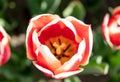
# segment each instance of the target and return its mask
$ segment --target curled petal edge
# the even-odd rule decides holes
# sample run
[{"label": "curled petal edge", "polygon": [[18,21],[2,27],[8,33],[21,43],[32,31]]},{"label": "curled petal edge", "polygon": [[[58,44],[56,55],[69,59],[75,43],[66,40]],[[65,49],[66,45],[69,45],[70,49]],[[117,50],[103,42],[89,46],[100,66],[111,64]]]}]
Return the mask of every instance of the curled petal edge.
[{"label": "curled petal edge", "polygon": [[[32,40],[33,40],[33,44],[35,44],[35,45],[37,49],[36,50],[35,52],[36,52],[36,55],[37,55],[37,60],[34,61],[39,61],[39,62],[43,62],[42,64],[47,65],[47,67],[49,67],[49,69],[53,70],[61,66],[61,64],[60,61],[58,61],[58,59],[55,58],[55,56],[50,51],[49,48],[47,46],[43,45],[39,41],[37,36],[37,33],[35,31],[33,32],[33,39]],[[43,59],[41,59],[41,56]],[[43,62],[44,61],[44,62]]]},{"label": "curled petal edge", "polygon": [[83,69],[75,70],[76,71],[64,72],[56,75],[51,71],[38,65],[37,62],[33,62],[33,65],[38,69],[44,73],[48,76],[51,76],[52,78],[59,79],[67,78],[68,77],[79,73],[83,71]]},{"label": "curled petal edge", "polygon": [[[81,64],[84,65],[88,64],[88,63],[90,56],[91,52],[92,52],[93,38],[91,27],[91,25],[88,25],[81,21],[73,17],[70,16],[69,15],[66,19],[72,22],[72,23],[75,27],[77,31],[77,29],[80,31],[82,30],[79,28],[78,27],[79,24],[82,28],[83,26],[82,31],[83,33],[81,34],[80,35],[83,35],[81,36],[85,39],[86,43],[86,47],[87,45],[85,53],[83,55],[83,59],[81,60]],[[88,33],[89,34],[85,35],[87,33],[84,33],[85,32],[88,31]],[[78,34],[79,32],[77,32],[78,36],[80,34]],[[73,23],[77,22],[76,23],[76,24]],[[78,25],[77,26],[77,24],[78,24]]]},{"label": "curled petal edge", "polygon": [[9,42],[7,38],[3,38],[2,43],[1,41],[1,45],[0,48],[1,46],[0,50],[1,49],[0,62],[0,66],[1,66],[9,60],[10,56],[10,51]]},{"label": "curled petal edge", "polygon": [[104,37],[106,41],[109,45],[112,49],[114,47],[111,41],[110,40],[109,31],[108,27],[109,19],[109,14],[106,14],[103,20],[102,27],[102,32]]},{"label": "curled petal edge", "polygon": [[[43,14],[43,15],[38,15],[39,16],[33,17],[30,21],[29,25],[28,24],[27,33],[26,33],[26,47],[27,47],[27,50],[26,51],[27,51],[27,58],[31,60],[35,60],[36,58],[35,54],[34,54],[33,50],[31,48],[34,47],[32,46],[32,34],[34,30],[38,30],[38,28],[37,27],[39,27],[39,30],[41,30],[43,26],[44,27],[45,25],[52,21],[52,20],[54,20],[55,18],[59,18],[59,16],[58,15],[52,15],[52,14]],[[46,18],[44,20],[41,24],[38,23],[40,22],[42,17],[50,17],[46,19]],[[37,21],[35,22],[35,21]],[[42,25],[40,26],[40,25]],[[31,47],[29,48],[29,47]],[[42,19],[43,20],[43,19]],[[47,22],[46,22],[47,21]]]}]

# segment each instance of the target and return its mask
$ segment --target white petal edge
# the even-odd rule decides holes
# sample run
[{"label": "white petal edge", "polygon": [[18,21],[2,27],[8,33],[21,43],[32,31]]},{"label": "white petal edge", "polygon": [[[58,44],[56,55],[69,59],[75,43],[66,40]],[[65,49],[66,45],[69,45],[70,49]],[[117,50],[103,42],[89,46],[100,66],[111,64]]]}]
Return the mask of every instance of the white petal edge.
[{"label": "white petal edge", "polygon": [[45,61],[48,63],[52,65],[53,65],[53,63],[56,65],[55,68],[59,67],[60,65],[61,67],[61,64],[59,60],[52,54],[50,50],[46,45],[42,45],[39,41],[37,36],[38,36],[36,32],[35,30],[33,33],[33,38],[32,36],[33,40],[32,38],[34,44],[37,46],[36,52],[35,50],[37,56],[38,56],[38,52],[40,52],[45,59],[47,60],[47,58],[50,58],[49,61]]},{"label": "white petal edge", "polygon": [[88,64],[88,63],[90,57],[91,51],[92,53],[93,41],[93,36],[92,32],[91,25],[88,25],[84,23],[84,22],[77,19],[71,16],[69,16],[65,19],[70,20],[74,20],[83,25],[89,28],[89,47],[90,49],[88,55],[88,60],[87,58],[88,61],[85,62],[84,65]]},{"label": "white petal edge", "polygon": [[75,18],[71,16],[66,17],[67,20],[75,20],[81,24],[87,27],[91,26],[84,23],[84,22]]},{"label": "white petal edge", "polygon": [[35,62],[33,60],[33,64],[37,69],[50,76],[53,76],[54,75],[53,72],[43,67],[42,67]]},{"label": "white petal edge", "polygon": [[[84,65],[87,65],[89,61],[90,56],[91,56],[93,45],[93,35],[91,27],[89,25],[89,47],[90,49],[88,54],[88,58],[86,62],[85,61]],[[87,44],[86,43],[86,45],[87,45]]]},{"label": "white petal edge", "polygon": [[60,73],[61,74],[53,75],[52,77],[56,79],[61,79],[66,78],[79,73],[83,71],[83,69],[79,69],[79,70],[72,71]]},{"label": "white petal edge", "polygon": [[74,27],[68,20],[59,18],[57,18],[55,19],[43,27],[39,33],[37,34],[41,35],[39,34],[48,27],[59,22],[60,21],[65,24],[65,26],[71,30],[72,30],[72,31],[75,35],[76,37],[76,31]]},{"label": "white petal edge", "polygon": [[[26,32],[27,32],[26,35],[27,38],[29,34],[29,33],[33,27],[33,21],[34,21],[42,17],[42,16],[46,16],[51,15],[53,14],[40,14],[42,15],[38,15],[32,18],[31,19]],[[59,18],[59,16],[57,15],[53,15],[55,16]],[[26,44],[27,42],[28,38],[27,40],[26,38]]]},{"label": "white petal edge", "polygon": [[47,75],[53,77],[51,78],[60,79],[67,78],[68,77],[79,73],[83,71],[83,69],[80,69],[75,71],[65,72],[55,75],[54,74],[53,72],[47,69],[40,66],[35,62],[33,62],[33,64],[37,69],[41,71]]},{"label": "white petal edge", "polygon": [[7,33],[3,28],[4,27],[0,26],[0,30],[5,38],[8,38],[8,42],[10,39],[10,37]]},{"label": "white petal edge", "polygon": [[108,26],[109,18],[109,14],[106,14],[103,20],[104,24],[103,22],[103,28],[102,26],[103,31],[106,41],[110,46],[111,47],[113,47],[113,45],[111,41],[110,42],[109,31]]}]

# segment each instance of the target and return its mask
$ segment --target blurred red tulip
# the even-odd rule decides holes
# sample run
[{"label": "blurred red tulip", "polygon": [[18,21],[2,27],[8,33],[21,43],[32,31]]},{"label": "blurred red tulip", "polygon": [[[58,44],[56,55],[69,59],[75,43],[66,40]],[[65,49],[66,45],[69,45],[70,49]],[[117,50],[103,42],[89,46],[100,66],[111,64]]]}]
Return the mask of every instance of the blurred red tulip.
[{"label": "blurred red tulip", "polygon": [[0,26],[0,66],[1,66],[9,60],[10,56],[10,48],[9,44],[10,38],[3,28]]},{"label": "blurred red tulip", "polygon": [[50,76],[56,79],[62,79],[70,76],[76,74],[80,73],[83,69],[78,67],[86,65],[89,61],[89,59],[92,49],[93,41],[93,37],[91,29],[91,26],[89,25],[84,24],[82,21],[78,20],[75,18],[70,16],[64,19],[61,18],[57,15],[48,14],[44,14],[35,17],[31,19],[27,30],[26,41],[26,45],[27,55],[28,59],[32,60],[34,65],[41,71],[43,72],[48,76]]},{"label": "blurred red tulip", "polygon": [[119,49],[120,51],[120,6],[117,7],[113,10],[111,18],[110,19],[109,14],[106,14],[103,21],[102,26],[102,32],[104,37],[106,41],[110,46],[110,47],[114,48],[113,47],[116,49]]}]

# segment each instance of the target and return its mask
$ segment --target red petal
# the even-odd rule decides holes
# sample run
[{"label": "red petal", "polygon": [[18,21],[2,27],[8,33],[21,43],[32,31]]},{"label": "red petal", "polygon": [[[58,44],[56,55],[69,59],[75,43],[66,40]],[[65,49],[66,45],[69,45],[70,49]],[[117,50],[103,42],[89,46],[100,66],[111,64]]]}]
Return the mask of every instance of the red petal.
[{"label": "red petal", "polygon": [[37,59],[36,62],[37,60],[39,64],[47,69],[48,69],[54,72],[54,70],[61,66],[61,64],[59,60],[57,59],[56,58],[50,51],[48,47],[44,45],[42,45],[39,41],[37,37],[37,33],[34,32],[33,37],[33,41],[37,49],[36,48],[35,54],[37,55]]},{"label": "red petal", "polygon": [[120,6],[118,6],[115,8],[114,9],[112,14],[115,15],[119,14],[120,16]]},{"label": "red petal", "polygon": [[59,79],[67,78],[67,77],[80,73],[82,71],[84,70],[82,69],[80,69],[68,72],[64,72],[56,75],[51,71],[50,70],[45,68],[41,66],[36,62],[33,62],[33,63],[37,68],[48,76],[51,76],[52,78]]},{"label": "red petal", "polygon": [[10,56],[10,48],[8,43],[9,43],[7,38],[3,38],[2,42],[0,44],[0,48],[1,46],[0,51],[0,66],[7,62],[9,60]]},{"label": "red petal", "polygon": [[32,33],[33,33],[34,29],[33,28],[30,29],[33,29],[33,30],[30,30],[30,32],[27,31],[26,44],[27,57],[28,58],[32,60],[35,60],[36,58],[36,56],[33,50],[33,46],[32,37]]},{"label": "red petal", "polygon": [[44,73],[48,76],[52,76],[54,74],[51,70],[47,69],[40,65],[39,64],[38,62],[34,61],[33,63],[35,67]]},{"label": "red petal", "polygon": [[120,15],[115,15],[113,16],[109,19],[108,26],[109,29],[113,23],[115,23],[119,20],[120,16]]},{"label": "red petal", "polygon": [[3,35],[1,31],[0,33],[0,42],[2,40],[4,36]]},{"label": "red petal", "polygon": [[32,18],[29,24],[27,31],[26,42],[27,56],[29,59],[34,60],[36,59],[36,56],[33,50],[33,44],[32,39],[33,33],[36,29],[36,31],[42,30],[40,29],[42,28],[47,24],[56,18],[58,18],[58,16],[57,15],[44,14],[42,15],[37,16],[33,18]]},{"label": "red petal", "polygon": [[0,26],[0,41],[1,41],[3,37],[7,38],[9,43],[10,40],[10,37],[3,28],[3,27]]},{"label": "red petal", "polygon": [[42,29],[40,28],[42,28],[46,25],[53,20],[57,18],[59,18],[59,16],[58,15],[46,14],[42,14],[44,15],[39,15],[31,19],[31,21],[33,24],[32,28],[33,27],[38,31]]},{"label": "red petal", "polygon": [[88,63],[89,57],[91,53],[92,49],[92,45],[93,41],[92,42],[93,38],[92,33],[90,26],[91,25],[87,25],[83,23],[83,22],[76,19],[72,17],[67,17],[68,20],[71,21],[71,22],[74,26],[76,30],[78,36],[82,38],[83,39],[85,39],[86,44],[86,48],[85,52],[82,56],[82,60],[80,62],[81,65],[84,65]]},{"label": "red petal", "polygon": [[75,37],[73,31],[68,27],[67,26],[66,24],[65,26],[65,22],[60,19],[59,19],[52,21],[48,26],[44,27],[44,28],[40,34],[39,39],[43,45],[45,42],[46,41],[50,38],[53,37],[63,36],[72,40],[73,41],[75,41]]},{"label": "red petal", "polygon": [[9,44],[10,38],[3,28],[0,26],[0,66],[8,61],[10,57],[10,48]]},{"label": "red petal", "polygon": [[109,21],[109,14],[106,14],[103,20],[102,27],[102,33],[107,43],[112,47],[113,47],[113,45],[110,40],[109,33],[109,29],[108,25]]},{"label": "red petal", "polygon": [[112,43],[116,46],[120,46],[120,33],[115,33],[117,34],[110,34],[110,39]]},{"label": "red petal", "polygon": [[75,70],[67,72],[63,72],[52,76],[53,78],[58,79],[63,79],[71,76],[79,73],[84,70],[82,69],[77,69],[79,70]]}]

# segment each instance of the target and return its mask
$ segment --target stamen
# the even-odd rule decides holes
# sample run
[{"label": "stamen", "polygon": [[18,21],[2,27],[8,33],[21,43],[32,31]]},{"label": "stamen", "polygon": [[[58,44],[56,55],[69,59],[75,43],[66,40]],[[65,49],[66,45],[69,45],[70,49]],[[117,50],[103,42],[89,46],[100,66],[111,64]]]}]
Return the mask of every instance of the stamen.
[{"label": "stamen", "polygon": [[57,53],[56,52],[55,53],[56,49],[53,45],[51,41],[49,43],[51,47],[50,48],[50,49],[53,54]]},{"label": "stamen", "polygon": [[68,47],[69,49],[71,45],[69,44],[64,51],[65,53],[68,49]]},{"label": "stamen", "polygon": [[75,44],[72,44],[74,43],[70,40],[64,37],[60,36],[59,37],[55,37],[48,40],[48,42],[47,40],[45,44],[49,47],[51,51],[57,59],[61,61],[61,64],[65,64],[63,63],[67,61],[76,53],[76,48]]},{"label": "stamen", "polygon": [[61,46],[61,41],[59,37],[58,40],[58,41]]},{"label": "stamen", "polygon": [[55,49],[55,48],[50,40],[50,43],[51,47]]}]

